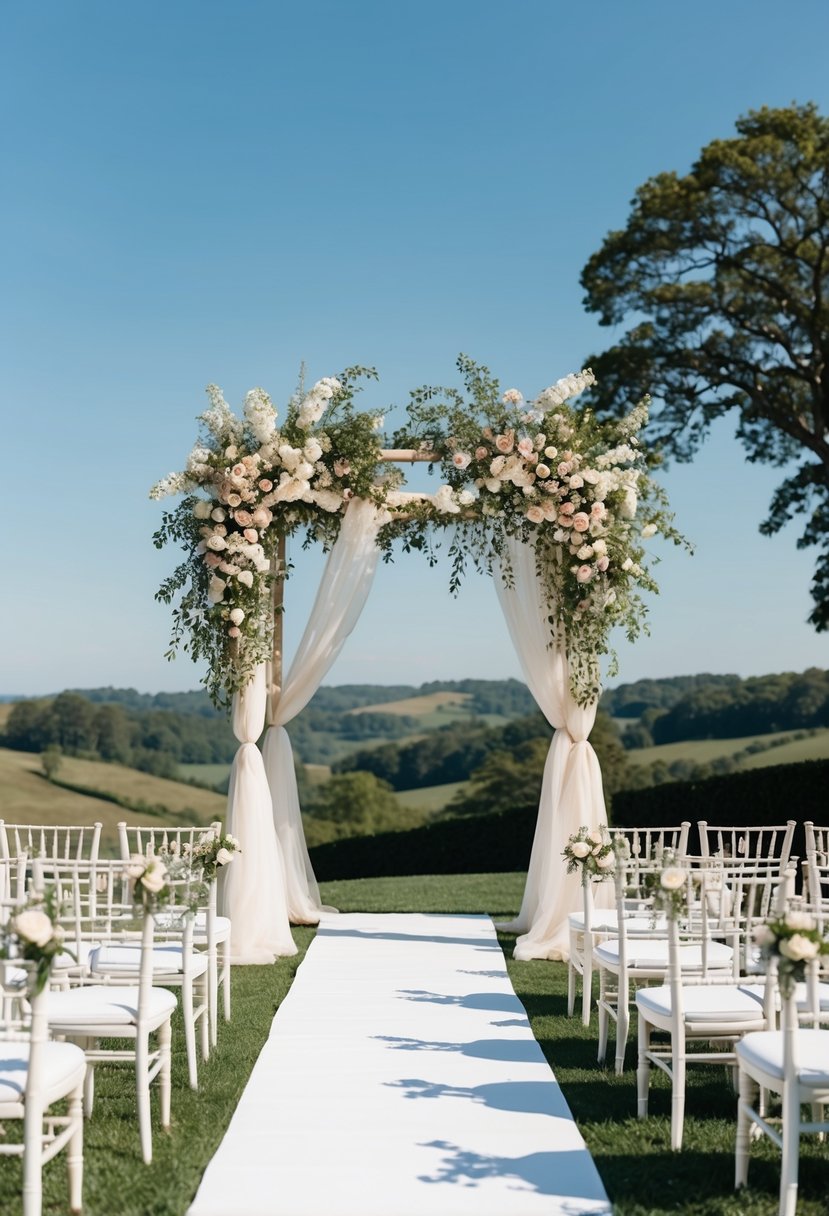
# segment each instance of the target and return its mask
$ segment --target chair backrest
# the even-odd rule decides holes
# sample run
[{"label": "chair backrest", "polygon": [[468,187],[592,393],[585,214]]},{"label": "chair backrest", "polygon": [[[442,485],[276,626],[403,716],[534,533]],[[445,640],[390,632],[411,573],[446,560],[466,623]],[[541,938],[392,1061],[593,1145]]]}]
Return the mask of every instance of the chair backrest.
[{"label": "chair backrest", "polygon": [[700,855],[704,857],[718,855],[727,859],[777,859],[784,870],[790,858],[792,843],[796,823],[793,819],[782,825],[756,827],[740,826],[729,827],[709,824],[704,820],[697,823]]},{"label": "chair backrest", "polygon": [[10,824],[0,819],[0,857],[5,858],[27,854],[31,859],[38,856],[93,861],[98,859],[102,822],[84,825],[58,825]]},{"label": "chair backrest", "polygon": [[683,821],[680,825],[668,827],[611,827],[610,832],[613,837],[622,836],[628,843],[632,860],[648,861],[653,859],[658,860],[669,850],[679,859],[686,854],[690,827],[690,821]]},{"label": "chair backrest", "polygon": [[120,854],[125,861],[135,854],[144,856],[167,855],[186,857],[205,836],[210,835],[218,837],[222,831],[222,825],[218,820],[206,826],[171,827],[155,825],[149,826],[128,825],[125,821],[117,823]]},{"label": "chair backrest", "polygon": [[829,889],[825,877],[821,878],[821,870],[825,871],[829,864],[829,827],[815,825],[812,821],[807,821],[803,824],[805,837],[805,875],[808,886],[808,894],[810,901],[821,902],[829,899]]}]

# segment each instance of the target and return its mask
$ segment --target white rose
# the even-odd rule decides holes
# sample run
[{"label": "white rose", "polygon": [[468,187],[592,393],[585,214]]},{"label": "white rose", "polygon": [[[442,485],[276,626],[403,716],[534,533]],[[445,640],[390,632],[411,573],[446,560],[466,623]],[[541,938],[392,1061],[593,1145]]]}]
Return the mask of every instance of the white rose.
[{"label": "white rose", "polygon": [[237,576],[239,582],[248,588],[252,587],[254,579],[253,573],[248,570],[242,570]]},{"label": "white rose", "polygon": [[644,539],[647,539],[655,535],[657,529],[655,524],[649,523],[642,528],[641,534]]},{"label": "white rose", "polygon": [[209,602],[216,604],[222,601],[226,586],[226,582],[214,574],[209,581],[207,594]]},{"label": "white rose", "polygon": [[148,863],[147,868],[140,881],[143,887],[149,892],[153,894],[159,893],[166,883],[167,879],[167,872],[163,864],[159,860],[151,859]]},{"label": "white rose", "polygon": [[785,924],[789,929],[798,930],[812,930],[816,928],[816,923],[813,916],[808,913],[792,910],[787,913],[785,917]]},{"label": "white rose", "polygon": [[596,858],[596,865],[598,869],[609,869],[613,867],[614,861],[614,857],[612,853],[608,853],[603,856]]},{"label": "white rose", "polygon": [[223,523],[227,517],[224,509],[220,507],[216,507],[211,511],[210,516],[216,523]]},{"label": "white rose", "polygon": [[[132,854],[130,860],[126,865],[124,871],[125,876],[130,879],[135,880],[141,877],[147,865],[147,859],[141,854]],[[101,888],[97,888],[100,890],[106,890],[106,884]]]},{"label": "white rose", "polygon": [[763,924],[755,926],[752,932],[754,943],[760,947],[768,947],[774,944],[776,938],[774,933],[768,925]]},{"label": "white rose", "polygon": [[223,536],[214,533],[206,540],[207,547],[214,551],[220,552],[228,546]]},{"label": "white rose", "polygon": [[794,961],[811,960],[819,954],[819,944],[815,941],[796,933],[792,937],[781,940],[779,948],[781,954]]},{"label": "white rose", "polygon": [[211,517],[212,504],[205,500],[199,500],[194,506],[194,517],[200,520],[205,520]]},{"label": "white rose", "polygon": [[21,938],[40,948],[46,946],[53,936],[54,928],[51,919],[45,912],[33,909],[20,912],[13,920],[13,931]]},{"label": "white rose", "polygon": [[238,626],[245,620],[245,612],[240,608],[234,608],[229,615],[229,619],[233,625]]},{"label": "white rose", "polygon": [[604,842],[604,835],[600,830],[594,829],[589,832],[587,836],[588,841],[595,845],[602,845]]},{"label": "white rose", "polygon": [[589,845],[584,841],[575,841],[571,846],[571,853],[575,858],[580,859],[587,857],[591,850]]},{"label": "white rose", "polygon": [[233,853],[226,848],[223,847],[218,850],[215,860],[217,865],[225,865],[229,863],[233,860]]},{"label": "white rose", "polygon": [[686,871],[679,867],[667,867],[662,873],[660,879],[660,884],[663,889],[671,891],[680,889],[685,885],[686,879]]},{"label": "white rose", "polygon": [[307,442],[304,447],[303,452],[306,460],[313,464],[320,459],[322,452],[322,448],[319,442],[316,438],[312,437]]}]

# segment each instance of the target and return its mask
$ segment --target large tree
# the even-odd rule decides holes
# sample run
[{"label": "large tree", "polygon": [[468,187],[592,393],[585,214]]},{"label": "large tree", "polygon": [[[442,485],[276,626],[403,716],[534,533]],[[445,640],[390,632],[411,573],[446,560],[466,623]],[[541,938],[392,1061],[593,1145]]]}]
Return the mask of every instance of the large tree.
[{"label": "large tree", "polygon": [[774,493],[760,532],[773,534],[794,518],[801,530],[797,546],[818,548],[810,621],[819,631],[829,628],[829,148],[829,121],[810,105],[753,111],[737,121],[737,137],[706,145],[687,176],[668,171],[648,180],[636,193],[626,228],[611,232],[582,272],[588,310],[598,312],[602,325],[632,324],[614,346],[592,359],[602,408],[616,412],[646,392],[654,396],[654,434],[677,459],[691,459],[713,421],[733,410],[748,460],[785,468],[785,479]]}]

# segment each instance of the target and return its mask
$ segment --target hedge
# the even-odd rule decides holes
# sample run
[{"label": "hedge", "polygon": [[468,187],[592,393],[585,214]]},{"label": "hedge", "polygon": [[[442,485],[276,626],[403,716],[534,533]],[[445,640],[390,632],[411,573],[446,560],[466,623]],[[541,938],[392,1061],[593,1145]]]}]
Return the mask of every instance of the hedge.
[{"label": "hedge", "polygon": [[639,790],[620,791],[613,796],[612,823],[618,827],[674,825],[688,819],[693,824],[688,847],[691,853],[699,852],[696,823],[702,819],[712,826],[758,826],[782,824],[793,818],[797,823],[791,853],[802,859],[805,855],[805,841],[801,823],[811,820],[820,825],[829,824],[829,760],[815,760],[786,765],[772,766],[712,777],[703,780],[674,782]]},{"label": "hedge", "polygon": [[[688,851],[698,852],[696,824],[701,819],[714,826],[776,825],[794,818],[798,823],[792,848],[793,856],[805,857],[805,846],[801,824],[808,819],[822,825],[829,824],[829,760],[818,760],[745,771],[696,781],[674,782],[650,788],[615,793],[612,805],[612,825],[641,827],[675,825],[687,819],[693,824]],[[524,811],[441,820],[416,829],[343,839],[313,847],[310,852],[315,874],[322,881],[351,878],[435,874],[520,871],[527,869],[535,826],[536,811]]]}]

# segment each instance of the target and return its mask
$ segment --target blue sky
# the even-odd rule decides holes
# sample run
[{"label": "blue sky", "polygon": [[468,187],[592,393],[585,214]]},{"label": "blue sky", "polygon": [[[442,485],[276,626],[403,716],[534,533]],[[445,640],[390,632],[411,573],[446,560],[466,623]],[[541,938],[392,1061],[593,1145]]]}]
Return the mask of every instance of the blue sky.
[{"label": "blue sky", "polygon": [[[0,589],[0,693],[29,694],[112,683],[150,691],[196,687],[200,674],[186,658],[164,662],[170,619],[152,594],[176,558],[150,545],[161,511],[146,496],[152,482],[181,465],[192,443],[206,383],[217,382],[235,405],[254,384],[286,402],[304,360],[313,379],[355,362],[376,365],[382,378],[364,400],[388,415],[418,383],[449,383],[460,350],[490,365],[503,382],[533,396],[611,339],[582,308],[578,273],[610,228],[624,226],[633,190],[654,172],[686,169],[705,142],[732,134],[735,118],[751,108],[812,100],[829,113],[829,8],[817,0],[781,6],[762,0],[694,4],[466,0],[226,3],[209,0],[124,4],[40,0],[39,4],[0,6],[0,87],[4,109],[0,328],[6,499],[6,566]],[[812,556],[796,550],[794,528],[771,541],[757,535],[777,471],[747,465],[725,422],[692,465],[674,467],[664,476],[680,526],[697,545],[696,556],[657,552],[662,593],[651,604],[651,638],[620,648],[620,680],[702,671],[759,673],[829,665],[829,641],[806,626]],[[469,580],[457,602],[447,595],[448,568],[402,555],[381,570],[369,606],[327,682],[406,682],[519,674],[492,589],[484,579]],[[312,600],[322,558],[298,552],[287,594],[289,650]]]}]

